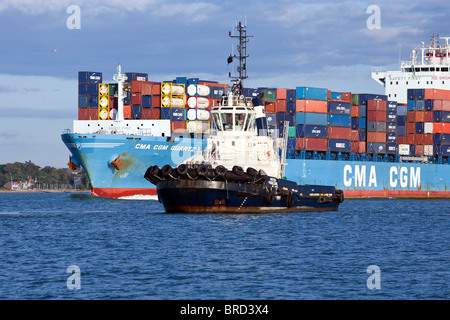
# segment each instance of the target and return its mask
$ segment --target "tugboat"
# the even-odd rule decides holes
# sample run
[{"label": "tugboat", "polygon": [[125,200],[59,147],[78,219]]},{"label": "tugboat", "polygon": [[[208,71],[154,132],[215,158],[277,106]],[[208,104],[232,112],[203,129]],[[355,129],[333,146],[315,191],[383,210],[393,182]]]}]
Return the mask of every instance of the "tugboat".
[{"label": "tugboat", "polygon": [[342,190],[338,190],[333,186],[311,185],[299,185],[295,182],[284,179],[286,144],[286,134],[284,134],[283,149],[280,157],[276,143],[268,133],[264,108],[260,97],[256,97],[249,101],[242,95],[243,81],[247,76],[245,72],[246,46],[247,38],[245,28],[239,21],[238,27],[240,44],[238,48],[239,54],[239,77],[235,78],[231,91],[222,97],[221,104],[211,110],[214,129],[207,141],[206,149],[175,167],[168,164],[161,167],[155,165],[148,168],[144,176],[150,182],[156,185],[159,200],[163,205],[167,213],[261,213],[315,211],[337,211],[344,198]]}]

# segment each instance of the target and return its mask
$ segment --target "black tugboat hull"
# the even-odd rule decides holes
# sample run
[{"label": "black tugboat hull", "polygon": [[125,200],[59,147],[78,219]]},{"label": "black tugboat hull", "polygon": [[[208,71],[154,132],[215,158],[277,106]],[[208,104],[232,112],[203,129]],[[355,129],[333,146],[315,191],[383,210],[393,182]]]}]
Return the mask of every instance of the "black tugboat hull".
[{"label": "black tugboat hull", "polygon": [[[343,200],[342,192],[336,191],[334,187],[326,186],[298,186],[298,192],[281,191],[277,192],[268,184],[253,184],[224,181],[216,181],[189,179],[173,179],[171,180],[164,180],[157,183],[157,191],[159,199],[167,213],[265,213],[288,212],[325,211],[337,211],[339,205]],[[284,182],[277,178],[277,182]]]}]

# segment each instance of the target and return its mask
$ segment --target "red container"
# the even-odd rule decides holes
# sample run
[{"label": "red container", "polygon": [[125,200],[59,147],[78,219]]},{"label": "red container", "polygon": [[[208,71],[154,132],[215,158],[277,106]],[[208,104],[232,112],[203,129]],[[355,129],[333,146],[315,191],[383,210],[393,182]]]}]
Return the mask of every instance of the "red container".
[{"label": "red container", "polygon": [[312,100],[302,99],[297,99],[296,102],[296,112],[301,112],[322,113],[327,113],[328,111],[328,105],[327,101]]},{"label": "red container", "polygon": [[343,127],[335,127],[329,126],[327,132],[328,138],[331,139],[341,139],[350,140],[351,136],[351,128]]},{"label": "red container", "polygon": [[438,99],[439,100],[450,100],[450,90],[438,89],[425,89],[425,94],[424,99],[426,100],[430,99],[434,100]]},{"label": "red container", "polygon": [[89,117],[89,108],[78,108],[78,120],[90,120]]},{"label": "red container", "polygon": [[416,145],[415,148],[415,155],[424,155],[424,145]]},{"label": "red container", "polygon": [[426,145],[433,145],[433,134],[424,134],[423,144]]},{"label": "red container", "polygon": [[154,95],[158,96],[161,95],[161,83],[156,82],[152,82],[152,88],[151,95],[156,96]]},{"label": "red container", "polygon": [[415,144],[415,136],[417,135],[410,133],[408,133],[406,137],[406,144]]},{"label": "red container", "polygon": [[386,133],[384,132],[367,132],[367,142],[370,143],[385,143],[386,141]]},{"label": "red container", "polygon": [[160,119],[161,117],[161,109],[159,108],[151,108],[151,119]]},{"label": "red container", "polygon": [[98,108],[88,108],[88,119],[86,120],[98,120]]},{"label": "red container", "polygon": [[397,144],[407,144],[407,137],[405,136],[397,136]]},{"label": "red container", "polygon": [[323,151],[327,151],[328,141],[327,139],[313,138],[296,138],[296,149],[299,150]]},{"label": "red container", "polygon": [[407,122],[415,122],[416,115],[415,114],[416,111],[408,111],[407,114]]},{"label": "red container", "polygon": [[366,153],[366,142],[364,141],[360,141],[359,144],[359,153]]},{"label": "red container", "polygon": [[210,108],[212,108],[219,105],[221,101],[221,99],[217,99],[211,98],[210,101]]},{"label": "red container", "polygon": [[266,113],[276,113],[276,103],[274,102],[265,102],[265,105]]},{"label": "red container", "polygon": [[359,117],[359,106],[352,105],[351,108],[351,117]]},{"label": "red container", "polygon": [[342,101],[351,103],[352,97],[352,93],[350,92],[343,92],[341,93],[342,95]]},{"label": "red container", "polygon": [[109,107],[112,108],[117,108],[118,106],[118,98],[113,96],[109,96]]},{"label": "red container", "polygon": [[422,122],[433,122],[433,112],[431,111],[424,111],[424,119],[423,117],[424,121]]},{"label": "red container", "polygon": [[171,124],[172,132],[186,132],[186,122],[184,121],[171,121]]},{"label": "red container", "polygon": [[354,153],[359,153],[359,142],[357,141],[351,141],[351,152]]},{"label": "red container", "polygon": [[152,119],[151,114],[151,108],[141,108],[141,119],[148,120]]},{"label": "red container", "polygon": [[[136,92],[131,94],[131,104],[134,105],[141,105],[142,103],[142,97],[141,93],[136,93]],[[138,82],[140,81],[135,81]]]},{"label": "red container", "polygon": [[424,118],[425,112],[423,111],[415,111],[415,122],[424,122]]},{"label": "red container", "polygon": [[420,145],[424,144],[424,134],[416,134],[415,137],[415,143],[416,145]]},{"label": "red container", "polygon": [[152,99],[152,108],[161,107],[161,96],[159,95],[153,95],[151,99]]},{"label": "red container", "polygon": [[367,110],[370,111],[386,111],[387,109],[387,101],[383,100],[367,100]]},{"label": "red container", "polygon": [[367,121],[378,121],[385,122],[386,120],[386,111],[380,111],[368,110],[367,113]]},{"label": "red container", "polygon": [[416,126],[414,122],[408,122],[406,125],[407,134],[415,134],[416,128]]},{"label": "red container", "polygon": [[359,141],[359,130],[351,130],[351,134],[350,139],[352,141]]},{"label": "red container", "polygon": [[276,112],[286,112],[287,104],[286,100],[277,100],[275,104],[275,108]]},{"label": "red container", "polygon": [[450,134],[450,123],[444,123],[434,122],[433,127],[433,133],[437,133]]},{"label": "red container", "polygon": [[282,100],[286,100],[287,98],[287,90],[289,90],[285,88],[281,88],[276,90],[276,95],[277,99]]}]

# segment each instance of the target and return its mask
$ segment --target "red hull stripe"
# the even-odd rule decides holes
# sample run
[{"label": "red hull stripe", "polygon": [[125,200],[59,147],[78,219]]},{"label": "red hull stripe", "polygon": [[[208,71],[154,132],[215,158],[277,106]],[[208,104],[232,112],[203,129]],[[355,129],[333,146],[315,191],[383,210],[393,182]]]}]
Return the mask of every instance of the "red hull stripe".
[{"label": "red hull stripe", "polygon": [[390,198],[450,198],[450,191],[415,191],[407,190],[403,191],[395,190],[344,190],[344,198],[365,198],[369,197]]},{"label": "red hull stripe", "polygon": [[137,195],[150,195],[155,196],[157,195],[156,188],[93,188],[92,193],[93,196],[97,196],[107,198],[114,198],[127,197]]}]

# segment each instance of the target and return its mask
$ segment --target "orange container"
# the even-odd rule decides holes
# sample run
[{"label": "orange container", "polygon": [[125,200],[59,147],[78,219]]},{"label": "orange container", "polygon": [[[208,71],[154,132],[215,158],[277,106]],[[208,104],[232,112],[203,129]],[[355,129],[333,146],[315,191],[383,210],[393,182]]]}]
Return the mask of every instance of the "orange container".
[{"label": "orange container", "polygon": [[424,122],[424,118],[425,112],[423,111],[416,111],[415,114],[415,122]]},{"label": "orange container", "polygon": [[450,123],[446,123],[434,122],[433,125],[433,132],[436,133],[450,134]]},{"label": "orange container", "polygon": [[123,106],[124,118],[127,119],[131,119],[132,112],[131,111],[131,105],[125,105]]},{"label": "orange container", "polygon": [[450,100],[450,90],[438,89],[425,89],[425,94],[424,99],[427,100],[429,99],[434,100],[438,99],[439,100]]},{"label": "orange container", "polygon": [[337,127],[329,126],[327,132],[329,140],[330,139],[339,139],[350,140],[351,136],[351,128],[349,127]]},{"label": "orange container", "polygon": [[275,111],[278,112],[286,112],[287,102],[288,101],[284,100],[277,99],[277,101],[275,103]]},{"label": "orange container", "polygon": [[328,109],[328,105],[327,101],[297,99],[296,102],[296,112],[304,112],[323,113],[327,113]]},{"label": "orange container", "polygon": [[287,90],[289,89],[285,88],[281,88],[276,90],[276,95],[277,99],[282,100],[286,100],[287,98]]},{"label": "orange container", "polygon": [[386,141],[386,133],[384,132],[367,132],[367,142],[372,143],[385,143]]},{"label": "orange container", "polygon": [[276,113],[276,103],[274,102],[265,102],[265,105],[266,113]]},{"label": "orange container", "polygon": [[359,117],[359,106],[353,105],[351,107],[351,117]]},{"label": "orange container", "polygon": [[359,144],[359,153],[366,153],[366,142],[364,141],[360,141]]}]

